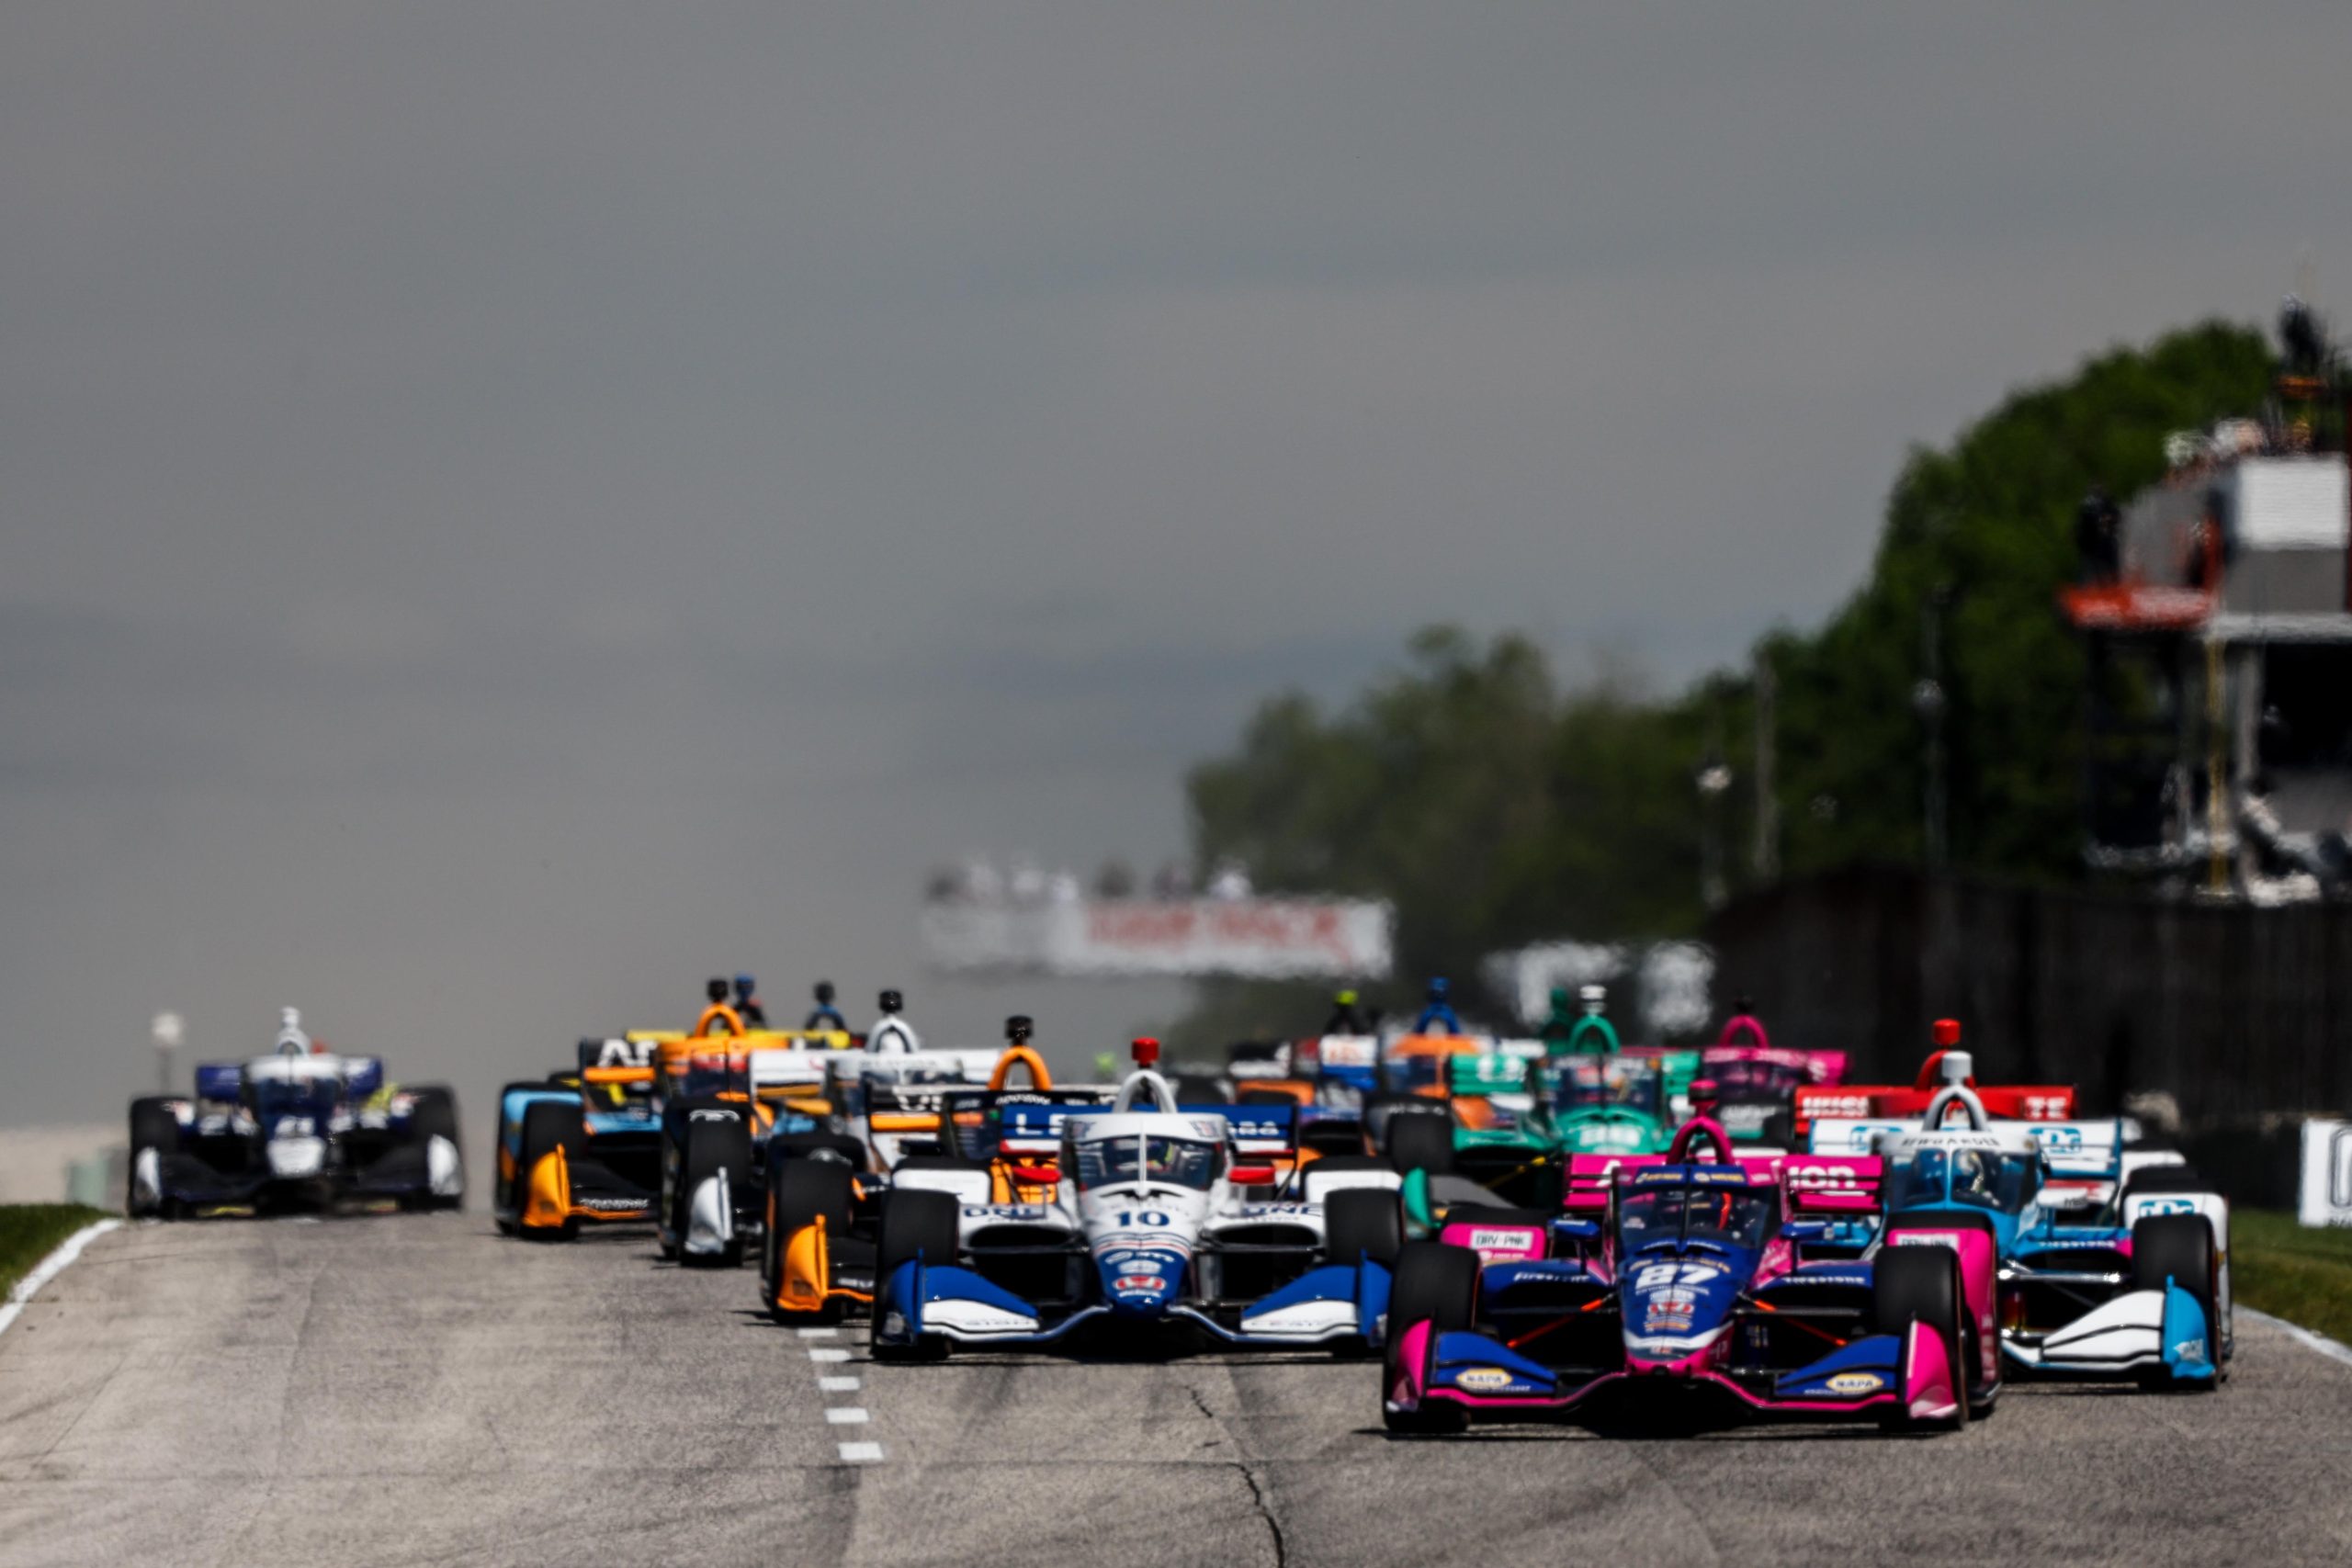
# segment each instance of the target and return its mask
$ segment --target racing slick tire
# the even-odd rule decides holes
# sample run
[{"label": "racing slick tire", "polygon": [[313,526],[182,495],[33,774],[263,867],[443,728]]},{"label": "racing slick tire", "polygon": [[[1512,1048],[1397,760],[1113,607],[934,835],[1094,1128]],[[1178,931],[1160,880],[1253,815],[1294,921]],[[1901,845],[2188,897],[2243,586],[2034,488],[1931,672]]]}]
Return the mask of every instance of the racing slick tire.
[{"label": "racing slick tire", "polygon": [[[1880,1252],[1872,1270],[1873,1320],[1878,1332],[1902,1335],[1916,1319],[1935,1329],[1949,1348],[1951,1385],[1955,1394],[1955,1413],[1946,1423],[1954,1431],[1965,1427],[1970,1410],[1970,1384],[1962,1325],[1964,1307],[1958,1255],[1949,1247],[1917,1245],[1886,1247]],[[1922,1427],[1899,1404],[1880,1416],[1883,1429],[1905,1432]]]},{"label": "racing slick tire", "polygon": [[676,1258],[682,1268],[740,1268],[745,1245],[740,1232],[715,1257],[686,1252],[683,1244],[688,1231],[694,1195],[702,1183],[724,1172],[731,1191],[748,1189],[752,1174],[751,1131],[741,1104],[715,1099],[693,1098],[673,1103],[666,1114],[676,1119],[679,1145],[673,1189],[663,1195],[669,1203],[669,1230],[677,1239]]},{"label": "racing slick tire", "polygon": [[779,1157],[772,1147],[762,1261],[763,1302],[778,1323],[814,1324],[834,1321],[840,1314],[840,1301],[831,1298],[816,1313],[793,1311],[776,1305],[782,1287],[784,1250],[791,1237],[823,1219],[829,1236],[845,1235],[852,1223],[854,1200],[853,1169],[836,1158]]},{"label": "racing slick tire", "polygon": [[[577,1101],[537,1101],[526,1106],[521,1127],[521,1155],[514,1181],[519,1185],[527,1184],[540,1159],[560,1149],[568,1163],[577,1163],[584,1151],[585,1133],[582,1110]],[[579,1223],[568,1215],[560,1226],[536,1228],[517,1225],[517,1234],[527,1238],[568,1242],[577,1239]]]},{"label": "racing slick tire", "polygon": [[[2195,1298],[2204,1315],[2209,1355],[2218,1366],[2220,1333],[2217,1307],[2215,1253],[2212,1228],[2203,1214],[2151,1215],[2138,1220],[2132,1228],[2133,1290],[2163,1290],[2167,1279]],[[2148,1392],[2211,1391],[2219,1379],[2180,1379],[2162,1366],[2142,1369],[2137,1381]]]},{"label": "racing slick tire", "polygon": [[925,1334],[911,1346],[884,1343],[881,1338],[886,1315],[881,1306],[882,1293],[898,1268],[921,1257],[929,1264],[952,1263],[957,1258],[959,1204],[951,1194],[912,1190],[888,1193],[880,1205],[876,1276],[876,1305],[870,1331],[870,1355],[877,1361],[944,1360],[950,1350],[944,1337]]},{"label": "racing slick tire", "polygon": [[[463,1179],[463,1143],[459,1134],[455,1091],[445,1085],[425,1085],[408,1090],[414,1103],[411,1120],[412,1137],[419,1147],[426,1147],[434,1135],[443,1137],[458,1152],[460,1185]],[[458,1195],[438,1196],[427,1192],[412,1200],[409,1206],[420,1210],[454,1210],[463,1207],[462,1190]]]},{"label": "racing slick tire", "polygon": [[1454,1170],[1454,1131],[1451,1115],[1415,1112],[1402,1112],[1390,1116],[1382,1140],[1392,1168],[1403,1174],[1420,1168],[1433,1176],[1450,1174]]},{"label": "racing slick tire", "polygon": [[[1404,1329],[1418,1322],[1430,1322],[1433,1337],[1473,1327],[1481,1258],[1476,1252],[1437,1242],[1417,1241],[1405,1244],[1399,1250],[1390,1298],[1383,1382],[1383,1392],[1394,1387],[1399,1376],[1398,1347]],[[1408,1434],[1458,1433],[1467,1426],[1467,1412],[1453,1402],[1427,1403],[1413,1412],[1383,1411],[1387,1430]]]},{"label": "racing slick tire", "polygon": [[136,1173],[142,1152],[153,1150],[159,1168],[178,1152],[179,1126],[169,1098],[149,1097],[132,1100],[129,1111],[130,1170],[133,1178],[126,1201],[126,1213],[132,1217],[158,1216],[169,1217],[169,1204],[160,1199],[143,1202],[137,1190]]},{"label": "racing slick tire", "polygon": [[[493,1171],[492,1211],[518,1215],[523,1205],[521,1194],[514,1184],[520,1178],[521,1168],[509,1174],[503,1154],[505,1129],[503,1107],[508,1094],[516,1091],[537,1090],[545,1087],[541,1080],[509,1081],[501,1087],[495,1104],[499,1107],[500,1124],[497,1130],[499,1162]],[[498,1218],[495,1225],[502,1234],[512,1236],[519,1234],[518,1223],[513,1218]]]}]

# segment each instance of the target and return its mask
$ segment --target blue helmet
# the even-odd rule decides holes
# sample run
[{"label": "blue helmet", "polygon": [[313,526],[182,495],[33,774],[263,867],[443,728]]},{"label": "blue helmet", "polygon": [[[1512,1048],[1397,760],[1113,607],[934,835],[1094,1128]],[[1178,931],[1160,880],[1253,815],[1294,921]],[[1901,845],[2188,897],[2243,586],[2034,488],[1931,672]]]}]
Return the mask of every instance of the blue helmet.
[{"label": "blue helmet", "polygon": [[734,976],[733,985],[736,996],[741,999],[749,999],[754,993],[756,987],[754,977],[747,974],[740,974]]},{"label": "blue helmet", "polygon": [[1445,977],[1440,976],[1432,978],[1430,982],[1427,994],[1430,1000],[1435,1002],[1445,1000],[1449,993],[1449,982]]}]

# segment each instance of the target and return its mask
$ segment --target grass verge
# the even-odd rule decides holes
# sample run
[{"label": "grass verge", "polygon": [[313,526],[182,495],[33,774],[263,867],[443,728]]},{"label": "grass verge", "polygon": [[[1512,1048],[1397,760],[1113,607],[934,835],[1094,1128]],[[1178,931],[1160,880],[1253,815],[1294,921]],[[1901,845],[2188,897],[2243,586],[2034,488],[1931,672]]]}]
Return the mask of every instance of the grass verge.
[{"label": "grass verge", "polygon": [[67,1237],[89,1224],[108,1217],[105,1212],[75,1203],[0,1205],[0,1302],[4,1302],[19,1280]]},{"label": "grass verge", "polygon": [[2303,1228],[2290,1213],[2240,1209],[2231,1215],[2233,1289],[2239,1302],[2347,1344],[2352,1344],[2352,1228]]}]

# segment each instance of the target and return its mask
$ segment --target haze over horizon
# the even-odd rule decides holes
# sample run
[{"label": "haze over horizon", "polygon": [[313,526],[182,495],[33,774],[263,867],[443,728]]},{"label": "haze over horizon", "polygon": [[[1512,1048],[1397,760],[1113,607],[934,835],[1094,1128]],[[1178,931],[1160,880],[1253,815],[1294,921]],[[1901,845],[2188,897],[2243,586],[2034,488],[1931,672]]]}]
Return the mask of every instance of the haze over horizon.
[{"label": "haze over horizon", "polygon": [[153,1077],[148,1017],[185,1012],[196,1056],[265,1049],[281,1002],[409,1078],[456,1077],[476,1126],[497,1080],[553,1066],[576,1033],[686,1020],[705,975],[751,967],[782,1012],[829,975],[861,1018],[879,986],[901,984],[927,1033],[976,1042],[1017,1006],[1072,1060],[1175,1010],[1180,987],[943,986],[917,969],[913,916],[926,866],[967,852],[1145,864],[1184,848],[1182,773],[1282,687],[1340,697],[1390,664],[1420,623],[1527,628],[1568,665],[1605,654],[1677,683],[1837,604],[1867,570],[1883,495],[1911,445],[1941,443],[2010,389],[2210,314],[2265,322],[2309,262],[2324,309],[2346,299],[2352,219],[2333,200],[2352,148],[2327,6],[1984,7],[1688,6],[1624,17],[1552,6],[641,7],[523,0],[486,11],[334,5],[87,5],[0,11],[0,1125],[109,1120]]}]

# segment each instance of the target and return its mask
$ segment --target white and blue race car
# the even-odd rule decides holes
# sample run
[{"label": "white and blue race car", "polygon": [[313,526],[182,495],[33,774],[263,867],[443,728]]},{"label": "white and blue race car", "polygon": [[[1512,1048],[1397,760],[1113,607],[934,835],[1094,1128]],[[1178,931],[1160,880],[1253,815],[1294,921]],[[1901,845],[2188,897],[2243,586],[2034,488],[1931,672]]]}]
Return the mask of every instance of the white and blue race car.
[{"label": "white and blue race car", "polygon": [[464,1175],[454,1097],[446,1087],[391,1085],[378,1057],[329,1055],[314,1049],[296,1010],[288,1008],[273,1054],[243,1062],[198,1066],[193,1098],[147,1097],[132,1101],[130,1115],[130,1165],[127,1207],[131,1215],[167,1218],[338,1206],[455,1208],[463,1201]]},{"label": "white and blue race car", "polygon": [[1227,1113],[1256,1117],[1275,1108],[1185,1108],[1156,1070],[1157,1042],[1136,1042],[1136,1067],[1108,1106],[1036,1107],[1060,1123],[1058,1179],[1043,1202],[994,1202],[984,1174],[926,1171],[922,1188],[900,1183],[884,1198],[879,1221],[871,1344],[877,1359],[940,1359],[957,1347],[1049,1345],[1084,1327],[1145,1337],[1179,1327],[1237,1346],[1374,1349],[1383,1340],[1391,1271],[1403,1239],[1398,1176],[1370,1156],[1308,1161],[1279,1187],[1272,1168],[1246,1165]]}]

